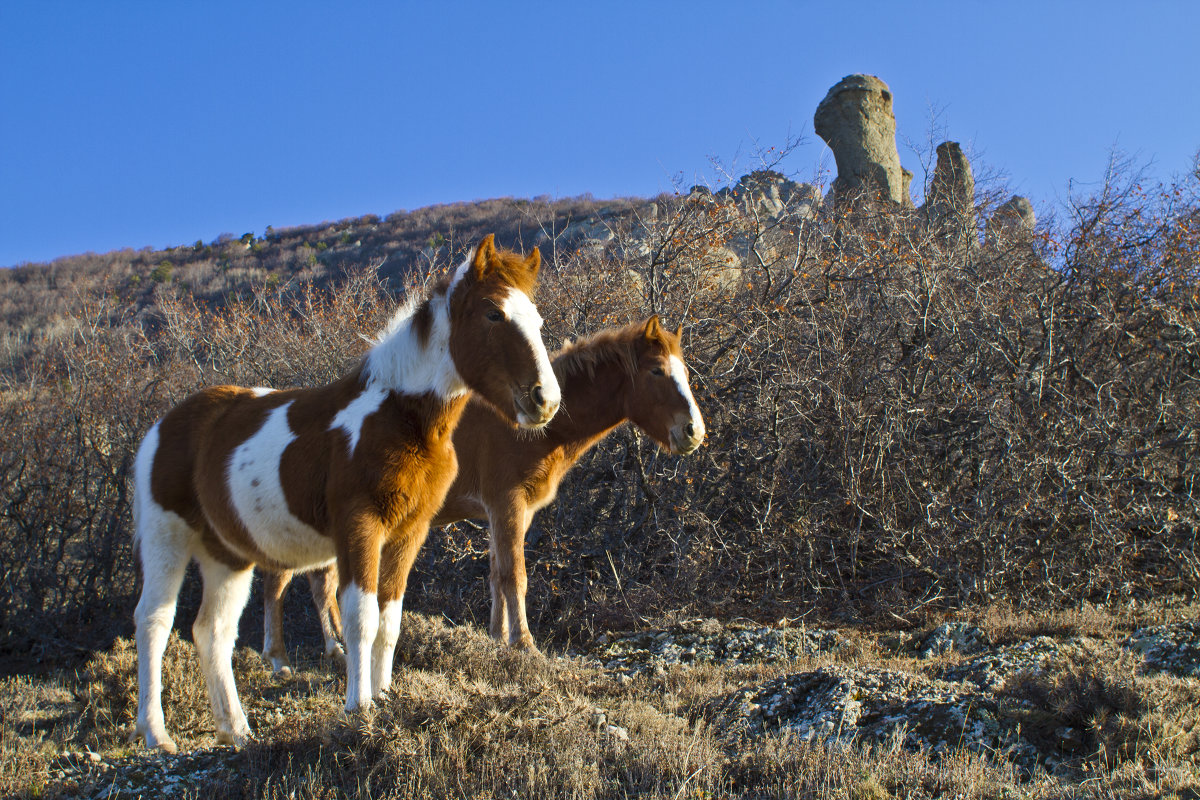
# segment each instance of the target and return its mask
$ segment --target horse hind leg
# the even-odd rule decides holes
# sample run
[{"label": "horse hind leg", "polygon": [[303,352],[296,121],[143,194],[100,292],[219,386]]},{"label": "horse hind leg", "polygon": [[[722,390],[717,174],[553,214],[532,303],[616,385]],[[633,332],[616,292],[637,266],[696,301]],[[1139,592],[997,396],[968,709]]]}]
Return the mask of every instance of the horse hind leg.
[{"label": "horse hind leg", "polygon": [[345,665],[345,654],[342,646],[338,641],[341,636],[341,617],[337,602],[338,575],[336,565],[310,572],[308,576],[312,597],[322,629],[325,642],[325,656]]},{"label": "horse hind leg", "polygon": [[177,598],[190,556],[190,548],[194,533],[181,518],[151,503],[146,503],[138,512],[136,544],[142,567],[143,583],[141,595],[135,611],[136,645],[138,660],[138,712],[134,736],[144,737],[147,746],[171,753],[177,752],[177,745],[167,732],[162,705],[162,672],[163,656],[175,615]]},{"label": "horse hind leg", "polygon": [[193,627],[193,637],[202,669],[205,675],[219,743],[241,746],[250,738],[251,732],[238,696],[232,668],[232,655],[237,633],[238,620],[249,597],[253,570],[249,568],[236,570],[207,556],[198,558],[204,585],[203,599]]},{"label": "horse hind leg", "polygon": [[290,675],[292,671],[287,652],[282,619],[282,599],[293,577],[293,572],[289,571],[276,572],[272,571],[263,571],[264,629],[263,658],[269,662],[274,673],[283,676]]}]

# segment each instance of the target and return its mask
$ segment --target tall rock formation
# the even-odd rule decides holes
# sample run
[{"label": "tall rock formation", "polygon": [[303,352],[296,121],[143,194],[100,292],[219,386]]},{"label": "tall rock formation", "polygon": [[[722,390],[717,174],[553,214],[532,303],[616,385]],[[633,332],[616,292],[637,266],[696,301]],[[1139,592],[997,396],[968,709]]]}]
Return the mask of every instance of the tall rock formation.
[{"label": "tall rock formation", "polygon": [[832,87],[816,109],[814,124],[816,132],[829,146],[834,153],[838,173],[833,186],[838,201],[854,197],[865,190],[898,204],[905,204],[904,180],[895,141],[896,126],[890,88],[881,80],[871,75],[855,74],[844,78]]},{"label": "tall rock formation", "polygon": [[975,186],[971,166],[959,143],[947,141],[940,144],[936,149],[937,161],[926,199],[922,209],[929,227],[935,234],[953,239],[956,243],[960,240],[978,244],[976,229],[977,220],[974,199]]}]

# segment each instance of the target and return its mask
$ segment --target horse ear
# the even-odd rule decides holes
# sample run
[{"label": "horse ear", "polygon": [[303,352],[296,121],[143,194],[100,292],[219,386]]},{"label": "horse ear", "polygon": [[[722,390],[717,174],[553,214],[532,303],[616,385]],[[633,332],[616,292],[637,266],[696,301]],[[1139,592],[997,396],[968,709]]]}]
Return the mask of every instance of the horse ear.
[{"label": "horse ear", "polygon": [[496,249],[494,243],[494,234],[487,234],[477,247],[475,253],[472,264],[473,273],[477,279],[481,279],[486,276],[491,262],[496,254]]},{"label": "horse ear", "polygon": [[654,340],[659,338],[661,334],[661,325],[657,313],[648,319],[644,330],[644,337],[648,340]]},{"label": "horse ear", "polygon": [[681,341],[682,339],[683,328],[683,324],[681,323],[675,332],[675,337]]},{"label": "horse ear", "polygon": [[541,262],[540,250],[535,246],[525,261],[525,262],[532,276],[536,276],[539,270]]}]

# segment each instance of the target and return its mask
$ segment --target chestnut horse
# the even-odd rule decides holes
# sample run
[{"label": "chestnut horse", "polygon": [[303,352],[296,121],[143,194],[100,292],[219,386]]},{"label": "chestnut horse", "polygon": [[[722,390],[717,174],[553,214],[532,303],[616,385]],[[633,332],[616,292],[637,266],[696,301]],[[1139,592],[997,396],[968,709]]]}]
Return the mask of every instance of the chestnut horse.
[{"label": "chestnut horse", "polygon": [[[535,513],[553,500],[564,475],[590,447],[629,420],[671,453],[687,454],[699,447],[705,434],[704,422],[692,394],[680,344],[680,332],[670,333],[655,315],[644,322],[605,331],[561,350],[552,363],[563,393],[562,410],[537,436],[522,435],[480,403],[471,401],[453,438],[459,461],[459,472],[433,525],[486,516],[490,527],[491,636],[520,648],[535,650],[526,617],[527,580],[524,559],[524,537]],[[264,577],[265,628],[264,653],[276,671],[289,670],[281,620],[281,600],[292,574],[265,572]],[[332,584],[332,569],[308,573],[330,655],[341,653],[335,638],[338,618],[332,595],[322,587]]]},{"label": "chestnut horse", "polygon": [[140,556],[144,585],[136,611],[139,689],[137,731],[151,747],[176,750],[165,726],[161,702],[162,655],[174,616],[177,595],[189,559],[197,560],[203,582],[203,597],[192,635],[207,683],[219,741],[241,745],[251,733],[234,684],[231,655],[255,564],[271,570],[338,567],[347,652],[347,712],[363,708],[389,686],[405,588],[410,568],[458,468],[450,438],[473,391],[499,415],[523,427],[542,428],[554,416],[562,396],[539,332],[541,321],[531,298],[541,257],[535,248],[528,259],[496,249],[490,235],[427,297],[400,310],[353,371],[324,387],[278,391],[219,386],[191,395],[157,422],[144,437],[135,461],[135,546]]}]

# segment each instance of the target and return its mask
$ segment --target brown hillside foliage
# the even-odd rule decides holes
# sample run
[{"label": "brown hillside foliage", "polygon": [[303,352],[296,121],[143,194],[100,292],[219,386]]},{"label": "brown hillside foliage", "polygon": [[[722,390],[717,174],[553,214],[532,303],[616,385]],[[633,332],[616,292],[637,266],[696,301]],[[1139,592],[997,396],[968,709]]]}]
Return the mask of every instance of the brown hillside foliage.
[{"label": "brown hillside foliage", "polygon": [[[821,604],[859,615],[995,601],[1058,605],[1163,592],[1193,593],[1200,583],[1195,464],[1200,463],[1200,207],[1196,180],[1150,191],[1114,176],[1101,191],[1033,234],[988,241],[951,240],[928,231],[915,211],[826,210],[814,220],[787,213],[759,218],[707,193],[605,209],[612,241],[575,250],[562,234],[560,208],[528,206],[529,235],[500,240],[513,247],[540,243],[546,258],[539,298],[550,345],[655,312],[685,327],[684,346],[710,433],[705,447],[687,459],[668,456],[628,427],[605,440],[564,483],[557,502],[537,517],[528,539],[531,621],[536,634],[567,639],[665,612],[767,617]],[[0,512],[0,637],[10,654],[90,647],[128,629],[138,583],[129,544],[129,469],[138,440],[157,416],[199,386],[222,382],[282,387],[326,382],[349,367],[395,305],[398,285],[413,292],[455,262],[487,223],[480,211],[452,237],[409,256],[392,273],[350,251],[360,228],[389,222],[345,223],[353,242],[315,229],[200,246],[186,259],[139,253],[137,263],[176,265],[155,283],[86,286],[59,308],[42,309],[45,328],[25,325],[7,297],[0,428],[0,478],[6,488]],[[486,618],[486,531],[464,524],[432,535],[414,571],[408,606],[462,620]],[[67,263],[6,276],[1,286],[69,279]],[[194,290],[200,252],[213,264],[205,293]],[[349,247],[335,271],[320,253]],[[311,279],[305,247],[328,274]]]}]

